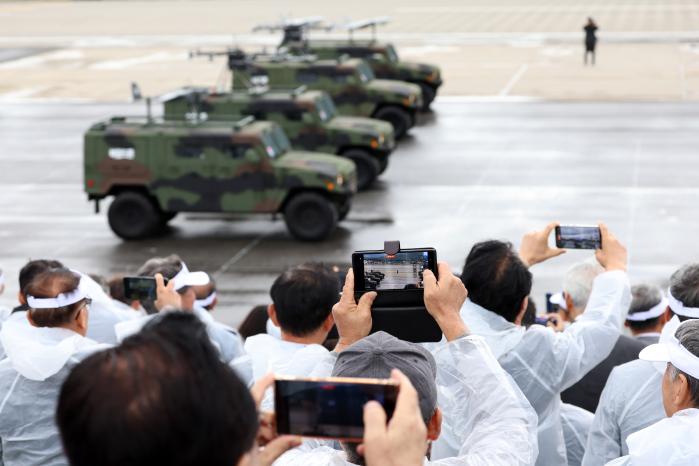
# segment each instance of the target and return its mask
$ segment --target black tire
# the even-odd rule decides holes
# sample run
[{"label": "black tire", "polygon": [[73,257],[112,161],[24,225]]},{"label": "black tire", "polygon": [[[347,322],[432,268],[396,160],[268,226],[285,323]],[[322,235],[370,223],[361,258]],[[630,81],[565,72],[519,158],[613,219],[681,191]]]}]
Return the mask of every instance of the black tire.
[{"label": "black tire", "polygon": [[296,195],[287,202],[284,211],[285,222],[290,233],[297,239],[304,241],[317,241],[325,239],[335,230],[338,220],[338,210],[335,204],[318,193],[312,192],[304,192]]},{"label": "black tire", "polygon": [[154,204],[150,198],[140,193],[132,191],[128,191],[118,194],[111,204],[108,211],[108,218],[109,226],[116,235],[126,240],[131,240],[144,238],[149,236],[156,232],[161,224],[162,218],[158,207]]},{"label": "black tire", "polygon": [[385,155],[379,158],[379,174],[380,174],[384,173],[387,168],[389,163],[389,159],[388,155]]},{"label": "black tire", "polygon": [[380,119],[388,122],[393,126],[396,140],[401,139],[413,125],[413,119],[408,111],[401,107],[395,106],[385,106],[376,111],[372,118]]},{"label": "black tire", "polygon": [[422,95],[423,101],[422,111],[428,111],[430,107],[436,96],[436,89],[432,86],[423,82],[419,82],[421,83],[417,83],[420,87],[422,91]]},{"label": "black tire", "polygon": [[347,198],[338,208],[338,221],[342,221],[342,220],[346,219],[347,216],[351,209],[351,201]]},{"label": "black tire", "polygon": [[162,220],[165,224],[166,224],[176,217],[178,214],[178,212],[164,212],[161,214]]},{"label": "black tire", "polygon": [[380,164],[378,160],[369,153],[361,149],[350,149],[345,151],[340,155],[351,160],[355,163],[357,172],[357,189],[361,191],[371,186],[377,178],[380,171]]}]

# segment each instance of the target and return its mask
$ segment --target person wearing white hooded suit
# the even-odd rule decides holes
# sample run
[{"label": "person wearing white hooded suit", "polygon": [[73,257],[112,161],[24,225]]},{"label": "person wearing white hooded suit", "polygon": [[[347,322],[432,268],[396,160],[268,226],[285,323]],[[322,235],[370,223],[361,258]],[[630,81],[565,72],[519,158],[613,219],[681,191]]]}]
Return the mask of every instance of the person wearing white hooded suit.
[{"label": "person wearing white hooded suit", "polygon": [[[533,324],[527,331],[520,324],[527,307],[531,284],[531,274],[525,269],[566,251],[548,247],[548,237],[557,224],[552,222],[543,230],[524,235],[519,256],[511,250],[511,244],[498,241],[488,241],[475,245],[469,254],[461,278],[469,291],[470,299],[462,306],[461,315],[473,333],[484,338],[502,367],[514,380],[537,413],[539,455],[536,464],[541,466],[568,465],[566,441],[562,424],[560,393],[579,380],[610,353],[619,335],[630,301],[630,287],[626,273],[626,250],[604,225],[600,225],[602,240],[602,249],[596,251],[597,260],[606,271],[595,278],[589,300],[584,314],[562,332],[555,332],[549,328]],[[489,302],[502,309],[487,308],[479,304]],[[457,449],[458,443],[450,440],[450,448]]]},{"label": "person wearing white hooded suit", "polygon": [[109,347],[86,337],[90,300],[88,293],[79,275],[67,269],[54,269],[39,274],[27,288],[28,311],[17,313],[7,320],[0,331],[0,340],[7,354],[7,358],[0,362],[0,433],[4,466],[43,466],[64,465],[68,462],[63,455],[59,435],[54,422],[55,408],[59,391],[63,381],[75,364],[94,352]]}]

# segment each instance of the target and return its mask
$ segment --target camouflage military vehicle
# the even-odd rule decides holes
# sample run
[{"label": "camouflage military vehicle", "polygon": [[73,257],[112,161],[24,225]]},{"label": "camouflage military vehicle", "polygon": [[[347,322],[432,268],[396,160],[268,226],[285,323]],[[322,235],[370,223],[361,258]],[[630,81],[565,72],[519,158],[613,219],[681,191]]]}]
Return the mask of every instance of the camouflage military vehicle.
[{"label": "camouflage military vehicle", "polygon": [[92,126],[84,136],[84,162],[85,188],[89,199],[96,201],[113,196],[108,212],[109,225],[116,234],[125,239],[138,239],[156,234],[179,212],[266,213],[271,214],[282,213],[290,234],[301,240],[320,240],[328,236],[335,228],[339,218],[346,216],[356,189],[356,172],[352,161],[328,154],[291,151],[289,142],[282,129],[273,122],[255,122],[253,117],[227,125],[196,122],[156,122],[151,119],[137,120],[116,117]]},{"label": "camouflage military vehicle", "polygon": [[[278,55],[258,54],[249,56],[239,50],[230,50],[225,52],[228,56],[228,66],[233,76],[233,89],[248,88],[254,85],[266,84],[271,88],[295,88],[300,85],[305,85],[308,89],[325,91],[330,95],[341,114],[374,118],[388,121],[393,126],[396,139],[400,139],[416,122],[417,113],[422,105],[421,89],[416,85],[402,82],[375,79],[373,72],[366,62],[358,59],[340,60],[317,60],[313,57],[294,57],[287,55]],[[218,55],[219,53],[194,52],[200,55]]]},{"label": "camouflage military vehicle", "polygon": [[354,31],[371,28],[375,31],[372,39],[355,39],[351,37],[343,40],[331,39],[307,39],[305,34],[308,30],[316,28],[321,18],[303,18],[295,20],[288,20],[278,24],[257,26],[255,30],[282,30],[284,34],[280,49],[296,55],[312,54],[321,59],[334,59],[345,55],[354,58],[361,58],[367,60],[377,78],[382,79],[403,81],[413,83],[420,86],[422,92],[423,110],[428,110],[442,84],[441,72],[439,67],[435,65],[411,62],[400,60],[393,44],[376,40],[375,33],[376,26],[387,23],[388,18],[377,18],[352,22],[345,26],[352,36]]},{"label": "camouflage military vehicle", "polygon": [[359,191],[369,187],[388,165],[389,156],[395,145],[392,125],[384,121],[360,117],[339,116],[332,100],[327,93],[320,91],[305,91],[305,87],[292,91],[268,91],[263,90],[251,92],[215,93],[199,88],[186,88],[162,97],[165,119],[180,119],[193,115],[210,120],[230,120],[242,115],[252,115],[257,120],[268,120],[279,124],[291,141],[294,149],[338,154],[353,161],[356,166]]}]

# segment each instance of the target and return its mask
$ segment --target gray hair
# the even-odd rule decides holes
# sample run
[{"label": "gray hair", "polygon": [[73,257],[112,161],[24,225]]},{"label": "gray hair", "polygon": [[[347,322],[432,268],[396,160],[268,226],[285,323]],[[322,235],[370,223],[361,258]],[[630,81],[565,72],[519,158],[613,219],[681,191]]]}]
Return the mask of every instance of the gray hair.
[{"label": "gray hair", "polygon": [[631,287],[632,299],[629,310],[629,314],[640,312],[644,312],[649,310],[660,303],[664,297],[659,286],[648,284],[639,284]]},{"label": "gray hair", "polygon": [[598,275],[604,272],[604,268],[594,259],[585,261],[575,264],[568,269],[565,274],[563,280],[563,291],[568,294],[576,307],[581,309],[585,309],[591,293],[594,280]]},{"label": "gray hair", "polygon": [[[152,277],[158,273],[162,274],[165,279],[173,279],[181,269],[183,263],[180,257],[174,254],[171,255],[166,257],[155,257],[148,260],[141,266],[137,272],[137,276]],[[148,314],[153,314],[158,312],[154,301],[149,299],[145,299],[140,301],[141,306],[145,309]]]},{"label": "gray hair", "polygon": [[673,297],[682,302],[685,307],[699,307],[699,263],[685,264],[671,275],[670,280],[670,291]]},{"label": "gray hair", "polygon": [[[690,320],[681,324],[676,332],[675,336],[683,347],[695,356],[699,358],[699,320]],[[686,377],[691,397],[695,407],[699,408],[699,379],[693,377],[678,369],[670,363],[672,379],[676,380],[680,373]]]}]

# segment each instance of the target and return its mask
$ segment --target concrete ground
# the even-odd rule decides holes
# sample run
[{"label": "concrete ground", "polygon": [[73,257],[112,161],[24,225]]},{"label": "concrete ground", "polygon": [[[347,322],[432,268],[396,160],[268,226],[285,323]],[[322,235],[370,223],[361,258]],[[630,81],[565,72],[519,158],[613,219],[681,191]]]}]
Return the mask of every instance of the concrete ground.
[{"label": "concrete ground", "polygon": [[[353,1],[353,19],[387,14],[393,21],[378,31],[381,39],[395,42],[403,59],[433,62],[442,66],[446,80],[442,95],[467,95],[501,99],[685,101],[699,99],[699,4],[692,0],[599,0],[582,2],[575,0],[439,0],[428,3],[412,0]],[[225,77],[223,61],[190,60],[187,53],[194,48],[219,48],[236,44],[249,50],[272,49],[280,40],[280,34],[250,33],[253,25],[291,16],[324,15],[330,22],[343,23],[348,19],[345,3],[316,0],[289,2],[280,0],[188,1],[12,2],[0,1],[0,102],[50,100],[127,101],[130,81],[138,81],[148,95],[157,95],[185,84],[214,85]],[[585,68],[582,64],[582,26],[587,16],[593,16],[601,27],[597,66]],[[328,34],[318,31],[313,37],[346,37],[346,33],[338,30]],[[26,56],[18,59],[17,49],[23,49]]]},{"label": "concrete ground", "polygon": [[[649,280],[662,283],[678,265],[697,259],[695,240],[699,233],[695,210],[699,201],[697,151],[699,144],[699,107],[690,103],[487,103],[445,97],[436,103],[435,110],[394,153],[388,169],[374,189],[358,195],[348,219],[327,242],[317,244],[299,243],[289,237],[282,222],[261,218],[233,221],[214,218],[179,216],[167,237],[138,242],[122,242],[109,231],[104,213],[96,216],[82,191],[81,134],[92,121],[109,115],[135,112],[141,108],[123,104],[4,104],[0,106],[0,266],[8,273],[8,292],[0,298],[0,304],[12,305],[17,290],[15,280],[19,269],[28,258],[55,257],[80,270],[105,274],[134,272],[147,257],[179,253],[193,269],[209,270],[219,281],[222,300],[217,318],[236,325],[253,305],[268,302],[268,289],[276,275],[286,266],[313,259],[348,266],[353,250],[381,248],[385,239],[400,239],[405,247],[431,246],[457,271],[474,241],[496,237],[518,243],[523,233],[552,221],[587,224],[602,220],[627,244],[630,252],[632,281]],[[534,299],[542,309],[545,292],[559,290],[561,275],[571,263],[589,257],[589,253],[572,251],[562,257],[534,267],[535,280]]]}]

